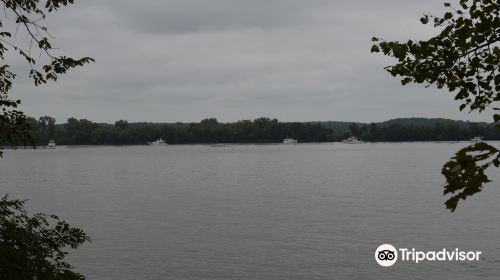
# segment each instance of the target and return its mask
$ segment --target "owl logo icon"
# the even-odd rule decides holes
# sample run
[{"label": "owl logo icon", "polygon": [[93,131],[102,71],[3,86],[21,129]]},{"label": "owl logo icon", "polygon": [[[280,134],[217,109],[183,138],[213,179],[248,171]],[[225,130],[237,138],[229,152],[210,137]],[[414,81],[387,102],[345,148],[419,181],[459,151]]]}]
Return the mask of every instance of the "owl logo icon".
[{"label": "owl logo icon", "polygon": [[384,267],[389,267],[395,264],[398,258],[398,252],[396,248],[393,245],[389,244],[381,244],[375,251],[375,259],[379,265],[383,266]]}]

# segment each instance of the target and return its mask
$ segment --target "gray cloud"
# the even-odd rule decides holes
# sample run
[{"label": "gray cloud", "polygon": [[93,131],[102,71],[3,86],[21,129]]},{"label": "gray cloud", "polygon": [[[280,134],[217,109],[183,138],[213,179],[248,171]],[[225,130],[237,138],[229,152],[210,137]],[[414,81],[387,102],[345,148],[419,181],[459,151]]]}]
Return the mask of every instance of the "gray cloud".
[{"label": "gray cloud", "polygon": [[37,88],[20,76],[14,94],[23,100],[23,109],[33,115],[53,115],[60,121],[72,116],[110,122],[119,119],[135,121],[196,121],[206,117],[216,117],[223,121],[269,116],[288,121],[330,120],[378,121],[394,117],[421,116],[488,120],[488,116],[471,116],[458,111],[451,95],[434,89],[425,89],[420,86],[401,87],[399,81],[390,77],[382,69],[392,61],[380,56],[370,54],[370,38],[374,35],[400,40],[427,37],[435,31],[419,24],[418,18],[426,11],[439,13],[441,5],[440,1],[388,1],[266,0],[179,0],[157,1],[110,0],[106,1],[87,0],[80,1],[73,7],[59,12],[47,22],[57,40],[57,47],[72,56],[88,55],[96,59],[97,63],[71,73],[56,83]]},{"label": "gray cloud", "polygon": [[107,8],[127,27],[139,32],[176,33],[199,32],[214,32],[232,30],[250,29],[254,28],[261,29],[296,26],[310,20],[309,14],[312,9],[319,8],[325,5],[329,1],[313,0],[308,1],[298,0],[251,0],[189,0],[145,1],[138,6],[137,1],[127,1],[115,0],[106,2]]}]

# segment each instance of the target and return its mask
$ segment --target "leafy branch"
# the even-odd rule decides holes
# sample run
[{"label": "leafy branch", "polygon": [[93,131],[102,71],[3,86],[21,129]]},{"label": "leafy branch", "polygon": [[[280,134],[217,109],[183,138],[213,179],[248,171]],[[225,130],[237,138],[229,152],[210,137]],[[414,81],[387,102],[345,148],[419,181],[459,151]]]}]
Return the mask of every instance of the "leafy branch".
[{"label": "leafy branch", "polygon": [[[31,128],[28,118],[18,108],[21,100],[11,100],[8,95],[12,88],[16,74],[10,70],[9,65],[4,63],[6,53],[10,51],[18,54],[26,60],[31,69],[28,74],[36,86],[52,81],[56,81],[59,75],[64,74],[71,69],[95,61],[91,58],[85,57],[76,59],[62,55],[52,54],[54,49],[49,38],[54,38],[40,22],[46,18],[47,14],[60,8],[74,3],[73,0],[38,0],[0,0],[4,10],[4,17],[0,17],[0,58],[3,63],[0,64],[0,158],[2,154],[1,147],[6,146],[14,148],[21,144],[33,143],[31,135]],[[82,275],[71,271],[72,267],[63,260],[67,253],[64,249],[68,247],[75,249],[89,240],[88,236],[79,228],[69,226],[65,221],[61,221],[57,216],[48,216],[40,213],[30,216],[24,208],[24,201],[8,199],[7,195],[0,200],[0,279],[85,279]],[[15,38],[20,28],[25,30],[28,35],[29,41],[28,46],[21,46]],[[32,53],[38,49],[41,58],[48,59],[49,63],[38,65]],[[17,26],[14,33],[5,29],[5,24],[10,19]]]},{"label": "leafy branch", "polygon": [[91,239],[80,229],[71,226],[54,215],[47,215],[39,213],[30,216],[24,208],[25,201],[17,200],[12,200],[5,196],[0,199],[0,278],[5,279],[85,279],[82,275],[71,271],[72,266],[63,260],[67,253],[64,249],[68,247],[75,249]]},{"label": "leafy branch", "polygon": [[[396,59],[397,63],[385,68],[393,77],[401,77],[401,82],[404,86],[409,83],[423,83],[427,86],[435,85],[439,89],[446,88],[455,94],[455,100],[461,100],[460,111],[468,108],[470,112],[475,111],[482,112],[488,108],[499,111],[500,93],[500,2],[493,0],[457,0],[458,4],[455,8],[448,2],[443,3],[447,10],[441,17],[425,15],[419,20],[424,25],[433,22],[435,28],[439,30],[437,35],[426,40],[401,42],[395,41],[387,41],[373,36],[371,52],[376,53],[381,52],[385,55]],[[442,173],[446,178],[445,190],[444,195],[457,193],[446,201],[446,207],[452,211],[456,209],[459,200],[464,199],[482,190],[483,186],[490,181],[484,171],[491,166],[499,167],[499,149],[485,143],[480,143],[463,149],[457,152],[453,158],[443,166]],[[499,129],[500,114],[494,112],[492,125]]]},{"label": "leafy branch", "polygon": [[[53,45],[50,38],[54,38],[41,23],[49,13],[75,2],[71,0],[48,0],[44,1],[36,0],[0,0],[3,5],[5,16],[0,19],[0,29],[8,19],[17,26],[14,34],[7,30],[0,30],[0,59],[5,61],[5,54],[12,50],[25,59],[30,67],[29,76],[33,80],[36,87],[49,81],[56,81],[61,74],[65,74],[72,69],[95,61],[91,57],[73,58],[63,55],[55,55]],[[7,64],[2,64],[0,70],[0,146],[9,146],[14,148],[18,145],[25,145],[30,143],[29,125],[23,112],[17,110],[20,100],[11,100],[8,95],[16,75],[12,72]],[[20,27],[26,31],[29,39],[28,47],[19,45],[15,38]],[[37,69],[37,60],[33,54],[34,50],[39,50],[41,56],[48,58],[49,62],[41,65]],[[0,147],[0,157],[3,155]]]},{"label": "leafy branch", "polygon": [[500,167],[500,150],[486,143],[482,142],[471,146],[466,147],[457,152],[453,158],[442,167],[442,174],[446,177],[447,181],[444,187],[444,195],[453,194],[445,203],[446,207],[452,212],[456,210],[459,200],[464,200],[468,197],[473,195],[481,191],[484,184],[491,182],[485,172],[490,166]]},{"label": "leafy branch", "polygon": [[459,110],[469,107],[471,111],[477,110],[481,112],[494,103],[500,101],[500,49],[499,45],[500,35],[500,3],[492,0],[476,0],[472,1],[460,0],[460,9],[452,9],[450,3],[444,3],[450,10],[441,17],[426,15],[419,20],[424,24],[428,24],[432,18],[435,27],[441,30],[439,34],[427,40],[415,42],[411,40],[402,43],[395,41],[386,41],[377,37],[371,38],[374,43],[371,52],[381,52],[398,60],[396,65],[385,67],[391,75],[403,77],[401,81],[403,85],[410,83],[424,83],[428,85],[435,85],[440,89],[446,86],[450,92],[456,92],[455,99],[464,101]]}]

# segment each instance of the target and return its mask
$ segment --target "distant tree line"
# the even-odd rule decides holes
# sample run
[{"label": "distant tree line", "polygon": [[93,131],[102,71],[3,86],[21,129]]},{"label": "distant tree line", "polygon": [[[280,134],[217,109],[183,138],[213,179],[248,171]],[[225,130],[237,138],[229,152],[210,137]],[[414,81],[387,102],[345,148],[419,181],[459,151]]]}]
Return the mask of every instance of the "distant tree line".
[{"label": "distant tree line", "polygon": [[461,141],[468,140],[477,136],[482,137],[487,140],[500,140],[500,130],[488,127],[481,123],[470,123],[466,126],[462,125],[458,125],[451,122],[439,122],[429,126],[395,123],[388,125],[382,125],[374,123],[366,124],[358,124],[354,123],[349,126],[349,131],[343,133],[340,138],[344,138],[350,136],[355,136],[365,141],[376,142],[381,142],[424,141]]},{"label": "distant tree line", "polygon": [[445,120],[425,125],[416,125],[410,122],[391,122],[366,124],[362,123],[346,123],[333,129],[325,122],[304,123],[298,122],[280,122],[276,119],[264,118],[258,118],[254,120],[243,120],[231,123],[220,123],[215,118],[205,119],[198,123],[129,123],[124,120],[117,121],[113,124],[94,123],[86,119],[69,118],[65,124],[57,124],[55,119],[46,115],[38,119],[30,118],[30,122],[33,129],[33,140],[38,145],[46,145],[49,140],[54,139],[59,145],[139,145],[161,138],[172,144],[221,143],[278,143],[288,136],[302,142],[324,142],[339,141],[351,136],[355,136],[365,141],[376,142],[384,141],[388,142],[411,141],[456,141],[467,140],[476,136],[480,136],[490,140],[500,140],[500,130],[486,128],[486,124],[482,123],[447,121]]},{"label": "distant tree line", "polygon": [[117,121],[113,124],[94,123],[85,119],[69,118],[65,124],[56,124],[54,118],[46,116],[38,120],[30,119],[33,130],[34,142],[39,145],[45,145],[50,139],[54,139],[57,144],[68,145],[138,145],[161,138],[171,144],[221,143],[278,143],[288,136],[297,139],[301,142],[324,142],[333,141],[333,131],[319,124],[292,122],[286,123],[280,122],[276,119],[260,118],[253,120],[244,120],[232,123],[219,123],[215,118],[205,119],[198,123],[129,123],[123,120]]}]

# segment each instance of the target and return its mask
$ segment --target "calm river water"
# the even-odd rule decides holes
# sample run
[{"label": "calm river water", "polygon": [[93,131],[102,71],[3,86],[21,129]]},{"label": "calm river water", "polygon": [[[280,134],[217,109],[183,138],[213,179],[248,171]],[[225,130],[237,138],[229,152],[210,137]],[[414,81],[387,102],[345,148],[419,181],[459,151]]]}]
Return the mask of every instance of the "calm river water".
[{"label": "calm river water", "polygon": [[[92,238],[92,242],[71,253],[69,261],[89,279],[499,279],[500,271],[500,172],[495,168],[489,173],[496,181],[488,185],[483,192],[461,203],[455,213],[448,212],[443,205],[441,166],[454,152],[469,143],[385,143],[356,145],[329,144],[270,145],[237,145],[230,147],[190,146],[147,147],[59,147],[53,149],[7,151],[0,161],[0,191],[16,198],[29,198],[29,210],[58,214],[72,224],[82,227]],[[419,264],[400,262],[389,268],[379,267],[374,258],[374,250],[384,242],[395,246],[426,250],[455,249],[483,251],[480,262],[424,262]]]}]

